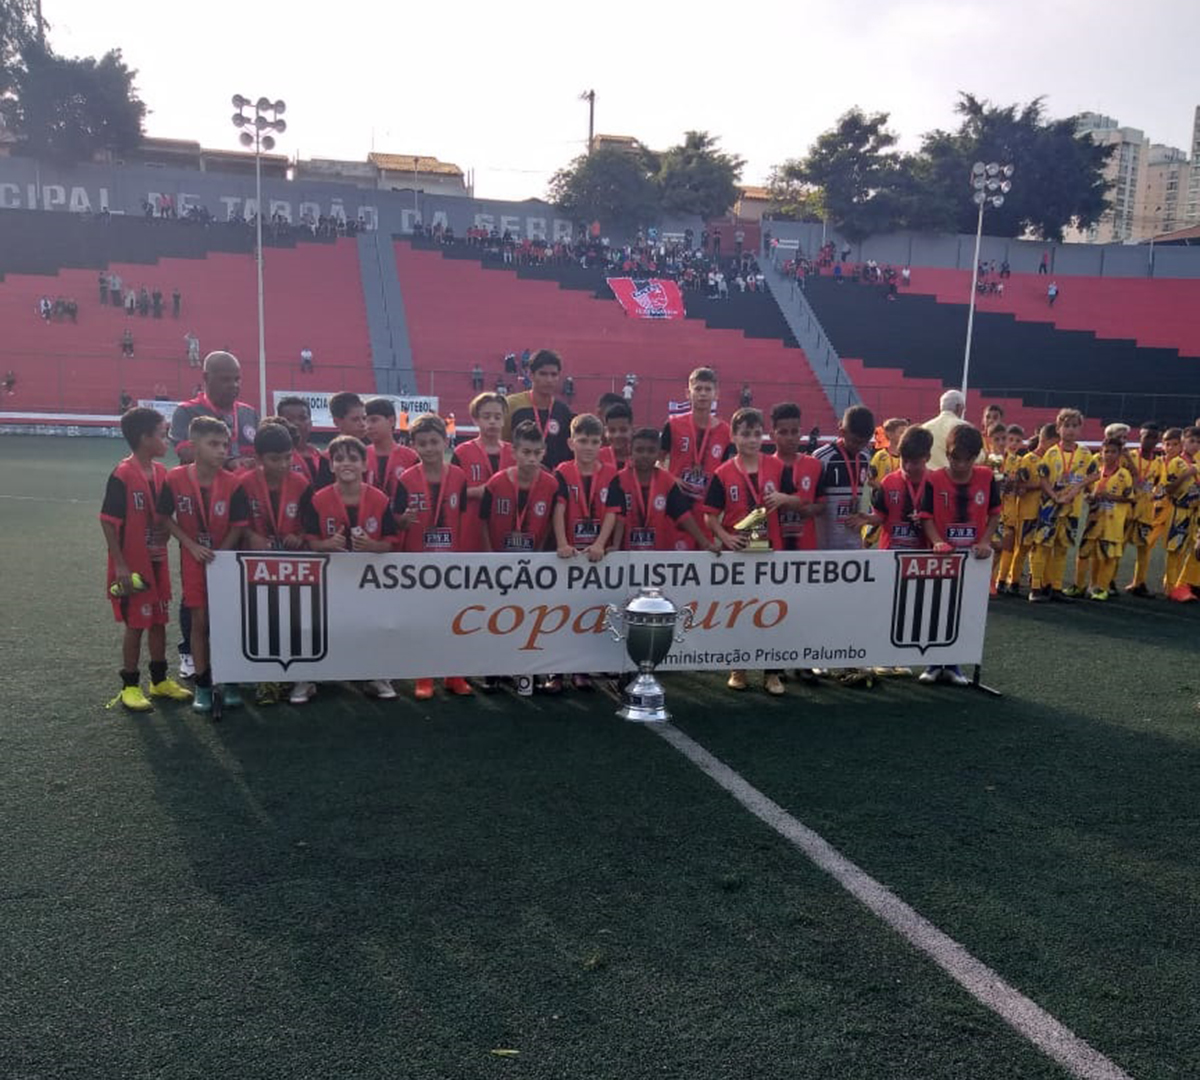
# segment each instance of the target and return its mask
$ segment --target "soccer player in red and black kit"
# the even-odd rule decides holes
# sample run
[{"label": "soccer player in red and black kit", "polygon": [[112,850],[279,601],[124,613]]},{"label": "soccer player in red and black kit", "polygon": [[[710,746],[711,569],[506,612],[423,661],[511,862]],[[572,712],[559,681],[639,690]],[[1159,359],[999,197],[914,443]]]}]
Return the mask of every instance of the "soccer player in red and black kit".
[{"label": "soccer player in red and black kit", "polygon": [[318,477],[323,456],[319,450],[308,444],[312,428],[311,411],[307,402],[299,396],[291,396],[280,399],[277,408],[277,415],[293,427],[295,440],[292,468],[306,477],[310,483],[315,483]]},{"label": "soccer player in red and black kit", "polygon": [[546,468],[552,470],[572,456],[568,443],[570,423],[573,418],[571,410],[557,398],[563,363],[557,353],[549,349],[540,349],[533,357],[529,366],[531,390],[508,396],[508,415],[505,429],[514,431],[518,425],[527,421],[535,423],[541,434],[546,447],[544,462]]},{"label": "soccer player in red and black kit", "polygon": [[799,500],[799,506],[781,509],[778,514],[784,550],[816,550],[816,525],[814,519],[821,508],[816,500],[822,469],[821,464],[809,454],[800,453],[801,439],[801,410],[799,404],[784,402],[771,407],[771,439],[775,446],[775,455],[786,468],[791,470],[794,493]]},{"label": "soccer player in red and black kit", "polygon": [[163,528],[157,513],[158,494],[166,485],[167,470],[157,459],[166,455],[167,422],[160,413],[150,408],[133,408],[121,416],[121,430],[133,453],[123,459],[109,477],[100,516],[101,526],[108,550],[107,584],[116,620],[124,624],[120,695],[113,701],[136,713],[154,708],[141,689],[139,665],[143,632],[147,631],[150,674],[150,697],[181,701],[191,699],[191,693],[167,676],[165,629],[169,618],[171,586]]},{"label": "soccer player in red and black kit", "polygon": [[514,466],[516,461],[511,445],[501,439],[508,407],[506,399],[498,393],[486,392],[478,395],[470,402],[469,411],[479,430],[478,438],[459,444],[453,451],[451,461],[465,472],[468,485],[468,502],[461,525],[462,533],[460,551],[482,551],[482,524],[479,514],[480,502],[487,482],[499,471]]},{"label": "soccer player in red and black kit", "polygon": [[886,474],[872,493],[872,513],[858,516],[857,525],[880,527],[878,549],[928,549],[929,543],[925,534],[925,520],[923,516],[926,492],[929,486],[927,468],[933,442],[933,433],[921,426],[909,426],[901,438],[899,446],[900,467]]},{"label": "soccer player in red and black kit", "polygon": [[418,464],[418,454],[411,447],[398,443],[395,439],[396,411],[391,399],[378,397],[370,400],[364,405],[368,445],[367,450],[367,482],[394,496],[397,481],[406,470]]},{"label": "soccer player in red and black kit", "polygon": [[625,510],[622,549],[628,551],[710,550],[717,553],[723,548],[719,540],[705,536],[696,521],[692,501],[682,491],[671,474],[658,464],[661,438],[659,432],[652,428],[643,428],[631,435],[630,464],[617,475],[625,502]]},{"label": "soccer player in red and black kit", "polygon": [[[799,508],[800,502],[793,494],[792,474],[777,457],[761,454],[764,418],[760,410],[745,406],[734,413],[730,425],[737,452],[733,458],[718,467],[709,486],[703,507],[709,529],[730,550],[741,550],[747,544],[747,537],[732,530],[735,524],[756,508],[766,508],[769,512],[765,523],[771,549],[782,550],[783,542],[778,510]],[[780,670],[766,670],[764,674],[764,689],[774,695],[785,693]],[[727,685],[734,690],[745,690],[748,684],[745,670],[735,669],[730,675]]]},{"label": "soccer player in red and black kit", "polygon": [[625,505],[614,465],[599,462],[603,428],[598,418],[591,414],[581,414],[572,419],[570,444],[575,459],[558,465],[559,492],[553,515],[556,548],[560,557],[569,558],[582,551],[593,563],[602,559],[611,546],[619,546],[619,537],[613,538]]},{"label": "soccer player in red and black kit", "polygon": [[707,536],[707,528],[701,508],[711,480],[719,465],[725,460],[731,444],[730,425],[711,416],[717,389],[717,375],[711,368],[697,368],[688,377],[688,395],[692,410],[687,414],[671,417],[663,428],[661,439],[662,463],[675,478],[684,492],[695,502],[698,523]]},{"label": "soccer player in red and black kit", "polygon": [[[947,467],[929,472],[922,509],[926,539],[936,552],[966,549],[977,559],[991,559],[994,552],[992,542],[999,520],[1002,504],[999,487],[991,467],[975,464],[983,450],[983,440],[979,430],[964,422],[951,429],[946,441]],[[956,685],[967,685],[969,681],[957,666],[943,667],[933,666],[920,675],[921,682],[948,681]]]},{"label": "soccer player in red and black kit", "polygon": [[[453,552],[462,550],[462,525],[467,502],[467,476],[461,468],[445,460],[448,438],[446,425],[440,417],[430,414],[417,417],[410,429],[419,463],[404,472],[396,484],[393,500],[393,513],[402,531],[400,549],[407,552]],[[451,694],[469,697],[473,692],[470,685],[463,677],[445,677],[444,686]],[[420,700],[432,699],[435,681],[431,676],[416,679],[415,697]]]},{"label": "soccer player in red and black kit", "polygon": [[[212,712],[212,687],[209,646],[208,598],[205,567],[214,557],[214,551],[235,549],[248,522],[248,505],[238,476],[224,468],[231,447],[230,432],[222,421],[204,416],[192,420],[188,431],[194,462],[171,469],[159,494],[158,509],[170,533],[180,542],[183,603],[191,612],[191,643],[196,665],[196,689],[192,709],[202,713]],[[242,704],[236,685],[225,686],[224,701],[231,708]]]}]

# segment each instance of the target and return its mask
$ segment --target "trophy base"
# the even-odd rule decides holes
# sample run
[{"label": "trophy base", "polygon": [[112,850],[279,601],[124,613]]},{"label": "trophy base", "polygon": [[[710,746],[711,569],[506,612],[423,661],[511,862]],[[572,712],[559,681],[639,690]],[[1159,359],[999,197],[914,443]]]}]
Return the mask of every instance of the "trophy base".
[{"label": "trophy base", "polygon": [[745,552],[754,553],[768,552],[772,550],[769,539],[750,539],[743,549]]},{"label": "trophy base", "polygon": [[661,685],[651,674],[641,673],[622,691],[623,707],[616,712],[618,716],[630,722],[645,723],[662,723],[670,720],[670,715],[665,708],[665,694]]}]

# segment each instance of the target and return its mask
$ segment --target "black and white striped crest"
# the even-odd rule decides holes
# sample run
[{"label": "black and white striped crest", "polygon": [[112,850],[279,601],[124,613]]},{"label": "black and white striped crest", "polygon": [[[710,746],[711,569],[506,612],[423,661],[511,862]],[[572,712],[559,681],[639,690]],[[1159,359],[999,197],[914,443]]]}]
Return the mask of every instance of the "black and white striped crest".
[{"label": "black and white striped crest", "polygon": [[915,648],[923,655],[930,647],[944,647],[954,644],[958,637],[961,617],[963,572],[967,556],[965,552],[937,553],[896,552],[896,579],[891,624],[891,643],[897,648]]},{"label": "black and white striped crest", "polygon": [[328,555],[295,555],[244,553],[237,556],[242,569],[242,647],[245,658],[255,662],[277,664],[285,671],[294,662],[318,662],[327,654],[328,632],[326,570]]}]

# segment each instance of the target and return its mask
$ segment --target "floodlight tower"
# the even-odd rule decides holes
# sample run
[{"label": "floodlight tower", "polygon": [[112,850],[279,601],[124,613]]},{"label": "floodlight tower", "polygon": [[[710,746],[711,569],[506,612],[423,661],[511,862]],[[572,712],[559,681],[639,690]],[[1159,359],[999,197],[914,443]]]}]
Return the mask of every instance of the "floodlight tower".
[{"label": "floodlight tower", "polygon": [[[263,211],[261,173],[261,154],[275,149],[275,139],[271,132],[284,133],[288,127],[282,117],[287,107],[283,100],[272,102],[265,96],[253,101],[243,95],[235,94],[231,100],[236,111],[231,122],[238,128],[251,128],[240,132],[239,140],[242,145],[255,151],[256,211],[256,248],[259,372],[259,400],[260,416],[270,415],[272,411],[267,401],[263,269],[263,250],[262,231]],[[253,115],[247,113],[252,107]]]},{"label": "floodlight tower", "polygon": [[962,392],[965,398],[967,393],[975,308],[977,292],[979,263],[984,212],[987,206],[998,208],[1004,204],[1006,194],[1011,190],[1011,178],[1015,170],[1011,164],[1001,165],[995,162],[987,163],[977,162],[971,167],[970,182],[973,192],[973,200],[978,207],[978,219],[972,271],[972,275],[962,379]]}]

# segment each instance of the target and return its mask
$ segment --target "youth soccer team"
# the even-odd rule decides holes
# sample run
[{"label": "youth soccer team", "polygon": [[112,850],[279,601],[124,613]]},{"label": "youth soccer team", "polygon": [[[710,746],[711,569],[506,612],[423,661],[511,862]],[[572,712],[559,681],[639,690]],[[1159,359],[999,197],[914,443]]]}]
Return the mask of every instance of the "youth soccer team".
[{"label": "youth soccer team", "polygon": [[[688,379],[689,413],[671,417],[662,429],[634,426],[631,405],[620,397],[601,401],[602,415],[575,415],[563,445],[554,407],[522,409],[507,441],[508,401],[497,393],[480,393],[469,406],[479,436],[455,447],[440,416],[422,415],[409,426],[410,446],[397,440],[393,402],[340,392],[329,403],[338,432],[323,453],[312,446],[310,409],[300,397],[285,398],[254,435],[254,460],[233,469],[230,431],[221,419],[198,415],[188,429],[194,460],[167,471],[167,421],[152,408],[133,408],[121,418],[131,452],[110,475],[100,517],[108,552],[107,582],[115,618],[124,625],[119,703],[135,713],[153,709],[152,699],[191,701],[195,712],[212,711],[205,567],[221,549],[354,552],[556,551],[560,557],[600,561],[613,551],[742,550],[748,537],[735,527],[752,509],[766,508],[769,543],[774,550],[968,549],[975,558],[994,558],[992,595],[1018,591],[1028,563],[1031,601],[1086,595],[1099,601],[1112,598],[1114,575],[1126,542],[1137,550],[1131,593],[1145,595],[1150,553],[1161,539],[1166,545],[1166,588],[1173,599],[1190,599],[1200,577],[1196,548],[1197,470],[1200,430],[1143,428],[1138,448],[1126,449],[1123,430],[1110,430],[1095,456],[1078,443],[1083,416],[1067,408],[1026,449],[1024,432],[993,407],[984,418],[988,437],[966,422],[949,431],[945,469],[928,468],[934,438],[928,429],[889,419],[878,431],[869,408],[848,408],[833,442],[805,445],[800,406],[784,402],[769,411],[741,407],[727,422],[713,415],[719,380],[713,369],[697,368]],[[179,541],[183,605],[190,610],[194,692],[168,675],[165,636],[171,598],[167,538]],[[437,675],[452,696],[475,692],[466,678],[432,671],[414,684],[417,699],[432,698]],[[921,680],[966,683],[958,668],[929,668]],[[304,704],[317,692],[312,682],[297,682],[286,692],[289,703]],[[278,702],[285,688],[267,683],[255,691],[261,704]],[[142,692],[139,665],[145,635],[149,654],[149,694]],[[397,696],[391,681],[379,679],[364,688],[382,699]],[[843,681],[871,684],[879,670],[838,672]],[[764,690],[784,694],[783,671],[766,671]],[[556,353],[542,349],[530,368],[562,367]],[[562,677],[547,673],[538,684],[546,694],[563,690]],[[1077,544],[1075,579],[1064,584],[1068,552]],[[239,687],[222,687],[225,707],[240,705]],[[733,670],[727,686],[745,691],[748,673]],[[481,681],[485,692],[499,688],[499,674]],[[574,675],[576,689],[590,688],[589,676]]]}]

